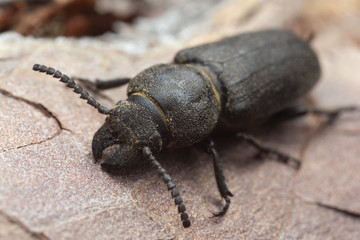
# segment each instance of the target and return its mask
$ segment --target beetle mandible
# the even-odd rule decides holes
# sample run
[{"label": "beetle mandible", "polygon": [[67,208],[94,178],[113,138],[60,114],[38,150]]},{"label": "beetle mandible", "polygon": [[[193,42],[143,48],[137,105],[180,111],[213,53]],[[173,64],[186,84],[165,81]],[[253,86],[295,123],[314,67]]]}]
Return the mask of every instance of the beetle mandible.
[{"label": "beetle mandible", "polygon": [[[213,158],[216,181],[220,193],[225,202],[223,209],[213,215],[218,216],[224,215],[229,207],[232,194],[225,183],[221,163],[210,135],[217,130],[237,132],[256,126],[268,120],[276,114],[283,112],[294,116],[303,115],[311,111],[305,108],[293,107],[295,101],[304,95],[313,87],[320,77],[320,66],[316,55],[306,42],[290,32],[282,30],[270,30],[258,32],[242,34],[216,42],[182,50],[176,54],[173,63],[156,65],[143,71],[133,78],[118,79],[106,82],[102,81],[95,82],[98,88],[109,88],[129,82],[127,91],[128,99],[117,102],[111,110],[101,105],[80,86],[65,74],[43,65],[35,64],[33,69],[51,75],[65,83],[102,114],[108,115],[105,122],[95,134],[92,143],[92,151],[95,160],[100,160],[104,150],[114,144],[119,145],[107,161],[100,166],[105,169],[117,168],[137,164],[143,159],[149,160],[163,180],[175,200],[184,228],[191,226],[185,206],[177,188],[166,171],[154,157],[166,148],[176,148],[187,147],[203,141],[207,143],[209,153]],[[256,139],[248,135],[240,133],[238,135],[261,151],[275,154],[281,160],[299,165],[298,161],[273,149],[262,146]],[[339,113],[335,112],[323,112],[330,115]]]}]

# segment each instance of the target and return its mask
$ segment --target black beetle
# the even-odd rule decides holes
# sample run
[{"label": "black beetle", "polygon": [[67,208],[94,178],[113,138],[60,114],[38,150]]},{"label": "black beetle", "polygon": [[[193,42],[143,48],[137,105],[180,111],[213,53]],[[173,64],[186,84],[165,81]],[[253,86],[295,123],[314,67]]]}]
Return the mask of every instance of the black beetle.
[{"label": "black beetle", "polygon": [[[118,79],[107,82],[99,81],[94,85],[100,88],[110,88],[128,82],[128,100],[118,101],[112,109],[108,109],[100,104],[70,78],[60,72],[42,65],[36,64],[32,68],[36,71],[45,72],[65,83],[102,114],[108,115],[104,124],[95,134],[92,143],[92,149],[95,160],[100,160],[105,149],[114,144],[118,146],[107,162],[101,164],[104,169],[116,168],[136,164],[142,159],[148,159],[162,177],[177,205],[184,227],[190,227],[189,218],[179,192],[169,176],[154,156],[166,148],[181,148],[205,141],[208,146],[208,152],[212,155],[218,189],[227,203],[220,212],[214,213],[214,217],[224,215],[229,207],[231,194],[225,183],[220,160],[214,146],[214,142],[208,137],[215,131],[239,131],[256,126],[283,112],[291,116],[303,115],[311,111],[305,108],[293,107],[295,101],[308,92],[318,80],[320,75],[320,66],[316,55],[307,43],[288,31],[276,30],[242,34],[212,43],[182,50],[176,55],[173,63],[156,65],[143,71],[132,79]],[[238,135],[263,152],[273,153],[285,162],[292,160],[298,166],[297,160],[270,148],[264,147],[253,137],[240,133]],[[324,113],[335,116],[340,110]]]}]

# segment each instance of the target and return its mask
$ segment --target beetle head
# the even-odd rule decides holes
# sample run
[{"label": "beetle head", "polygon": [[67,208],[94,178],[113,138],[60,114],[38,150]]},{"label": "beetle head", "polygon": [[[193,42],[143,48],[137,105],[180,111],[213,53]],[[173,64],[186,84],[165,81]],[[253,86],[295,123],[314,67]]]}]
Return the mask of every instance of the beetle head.
[{"label": "beetle head", "polygon": [[81,98],[87,101],[87,103],[97,109],[100,113],[108,116],[102,127],[95,133],[92,144],[92,149],[95,160],[101,160],[104,150],[113,145],[117,145],[116,149],[102,166],[106,168],[129,166],[138,163],[142,158],[142,148],[146,146],[155,154],[161,151],[162,147],[162,139],[152,118],[148,110],[139,105],[129,101],[120,101],[111,109],[106,108],[98,102],[86,91],[80,86],[75,83],[73,79],[53,68],[38,64],[34,64],[33,70],[51,75],[67,85],[68,88],[73,88],[75,93],[79,94]]},{"label": "beetle head", "polygon": [[95,160],[101,160],[103,155],[104,150],[116,144],[116,149],[111,154],[109,158],[104,160],[107,162],[101,165],[106,168],[122,167],[134,165],[142,160],[142,147],[147,146],[155,153],[161,152],[162,144],[162,140],[151,117],[144,108],[134,103],[127,101],[119,101],[111,110],[102,127],[95,133],[92,144],[93,155]]}]

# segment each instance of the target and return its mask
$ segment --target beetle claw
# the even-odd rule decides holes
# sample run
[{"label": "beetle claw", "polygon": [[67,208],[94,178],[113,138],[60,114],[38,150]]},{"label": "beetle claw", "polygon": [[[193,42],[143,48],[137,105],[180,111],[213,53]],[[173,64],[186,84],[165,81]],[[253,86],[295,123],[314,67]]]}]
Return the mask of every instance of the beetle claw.
[{"label": "beetle claw", "polygon": [[104,170],[108,170],[115,169],[119,168],[119,163],[113,162],[103,162],[105,163],[101,163],[101,168]]},{"label": "beetle claw", "polygon": [[[230,195],[223,197],[226,203],[222,210],[218,212],[209,211],[214,215],[211,218],[223,216],[225,215],[230,205],[230,198],[227,196],[231,196]],[[231,195],[232,196],[233,195],[229,192]]]},{"label": "beetle claw", "polygon": [[116,143],[117,141],[111,133],[110,135],[110,132],[107,126],[103,125],[95,134],[92,143],[92,150],[95,161],[98,161],[102,159],[102,155],[104,150],[108,147]]}]

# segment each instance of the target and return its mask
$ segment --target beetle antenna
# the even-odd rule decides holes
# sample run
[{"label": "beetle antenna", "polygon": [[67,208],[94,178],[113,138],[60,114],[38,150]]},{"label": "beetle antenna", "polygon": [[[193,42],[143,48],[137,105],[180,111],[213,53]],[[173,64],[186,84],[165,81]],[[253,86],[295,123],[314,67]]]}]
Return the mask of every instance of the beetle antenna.
[{"label": "beetle antenna", "polygon": [[66,83],[66,86],[70,88],[74,88],[74,92],[78,94],[80,94],[80,98],[87,100],[87,103],[97,109],[99,113],[104,114],[110,114],[111,110],[103,106],[99,103],[92,97],[91,97],[87,91],[83,90],[83,88],[75,83],[73,79],[69,78],[68,76],[53,68],[38,64],[36,64],[32,67],[34,71],[44,72],[48,75],[52,75],[54,78],[58,78],[62,82]]},{"label": "beetle antenna", "polygon": [[167,172],[166,171],[155,158],[152,153],[149,147],[148,146],[144,146],[142,150],[144,158],[148,159],[151,163],[153,167],[157,168],[157,173],[161,176],[164,182],[167,186],[168,190],[171,191],[172,198],[176,199],[175,200],[175,205],[179,206],[178,207],[178,211],[181,215],[181,218],[184,228],[188,228],[191,224],[188,214],[186,213],[186,209],[182,199],[176,186],[171,180],[171,178]]}]

